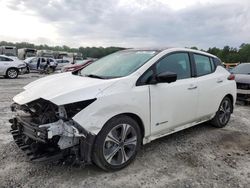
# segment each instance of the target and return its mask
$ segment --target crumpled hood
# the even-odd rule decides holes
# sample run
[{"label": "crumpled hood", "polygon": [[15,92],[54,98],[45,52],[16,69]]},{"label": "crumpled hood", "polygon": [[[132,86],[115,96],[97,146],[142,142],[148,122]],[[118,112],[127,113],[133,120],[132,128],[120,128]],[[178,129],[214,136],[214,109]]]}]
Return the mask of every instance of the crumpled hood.
[{"label": "crumpled hood", "polygon": [[111,85],[117,81],[115,79],[105,80],[93,78],[77,76],[78,75],[72,75],[72,73],[63,73],[45,77],[37,80],[31,83],[24,87],[25,91],[22,92],[14,97],[13,100],[20,105],[28,103],[37,99],[42,98],[50,101],[57,105],[61,105],[76,102],[95,98],[100,92]]}]

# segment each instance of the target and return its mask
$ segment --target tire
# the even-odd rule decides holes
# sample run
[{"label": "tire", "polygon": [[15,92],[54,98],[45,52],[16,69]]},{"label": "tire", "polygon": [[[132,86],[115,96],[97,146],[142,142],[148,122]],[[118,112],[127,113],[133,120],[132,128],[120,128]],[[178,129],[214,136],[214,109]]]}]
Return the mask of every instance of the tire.
[{"label": "tire", "polygon": [[19,73],[17,69],[15,68],[9,68],[6,72],[6,77],[12,79],[13,79],[17,78]]},{"label": "tire", "polygon": [[221,128],[225,127],[229,121],[231,116],[231,114],[233,110],[233,105],[231,99],[229,97],[225,97],[220,104],[218,111],[217,111],[215,116],[211,121],[211,122],[214,127]]},{"label": "tire", "polygon": [[101,168],[106,171],[112,171],[119,170],[125,167],[131,163],[136,156],[137,153],[140,148],[141,144],[141,134],[140,129],[138,124],[135,120],[130,117],[123,115],[112,118],[112,119],[107,122],[97,136],[95,141],[93,155],[93,160],[95,164]]}]

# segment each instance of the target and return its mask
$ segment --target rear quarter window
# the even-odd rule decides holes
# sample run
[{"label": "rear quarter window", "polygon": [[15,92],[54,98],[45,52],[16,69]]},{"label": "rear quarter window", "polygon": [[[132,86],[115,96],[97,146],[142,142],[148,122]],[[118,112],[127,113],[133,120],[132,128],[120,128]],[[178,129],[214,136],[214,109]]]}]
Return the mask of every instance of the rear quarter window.
[{"label": "rear quarter window", "polygon": [[215,64],[215,70],[217,66],[222,66],[221,60],[217,58],[213,58],[214,66]]},{"label": "rear quarter window", "polygon": [[213,58],[210,57],[210,60],[212,71],[215,71],[216,68],[215,65]]}]

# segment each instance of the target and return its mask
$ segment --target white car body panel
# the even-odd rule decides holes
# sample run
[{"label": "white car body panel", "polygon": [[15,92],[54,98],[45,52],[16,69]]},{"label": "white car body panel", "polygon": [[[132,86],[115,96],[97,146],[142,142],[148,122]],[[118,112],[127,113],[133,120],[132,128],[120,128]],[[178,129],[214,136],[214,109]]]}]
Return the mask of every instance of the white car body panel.
[{"label": "white car body panel", "polygon": [[[196,78],[190,78],[186,79],[178,80],[175,82],[167,84],[166,83],[162,83],[154,85],[150,85],[151,99],[151,126],[152,134],[157,134],[171,131],[177,127],[181,125],[189,123],[194,121],[197,117],[197,93],[198,95],[197,89],[188,89],[196,86]],[[191,106],[194,110],[189,110]],[[190,100],[185,100],[188,98]]]},{"label": "white car body panel", "polygon": [[[96,100],[73,117],[73,120],[85,129],[97,135],[106,122],[113,117],[120,114],[129,113],[138,116],[142,122],[144,129],[144,144],[162,136],[172,133],[208,120],[212,118],[218,109],[220,103],[225,96],[229,94],[233,97],[235,104],[236,94],[236,85],[234,81],[230,81],[226,78],[230,75],[224,68],[218,66],[215,72],[204,76],[180,80],[169,84],[165,83],[153,85],[136,86],[136,82],[143,73],[160,58],[169,53],[177,51],[195,52],[201,54],[208,55],[207,53],[199,52],[194,50],[178,48],[172,48],[163,51],[156,55],[136,71],[130,75],[122,78],[110,79],[105,80],[72,75],[71,73],[64,73],[46,77],[38,80],[24,87],[25,91],[14,97],[15,102],[22,105],[40,98],[50,101],[59,106],[70,103],[96,98]],[[211,58],[216,56],[209,55]]]},{"label": "white car body panel", "polygon": [[[231,81],[228,81],[227,78],[230,74],[230,73],[220,66],[218,66],[215,71],[214,73],[206,75],[196,78],[198,83],[197,82],[198,88],[198,118],[206,118],[206,116],[209,116],[215,114],[215,113],[218,109],[218,107],[223,98],[228,94],[232,94],[234,101],[236,98],[236,92],[230,92],[232,91],[236,91],[236,83]],[[203,107],[206,106],[206,108]]]},{"label": "white car body panel", "polygon": [[[100,131],[103,126],[110,118],[120,114],[131,113],[137,115],[142,121],[144,125],[145,136],[150,136],[150,116],[149,91],[148,86],[142,87],[136,87],[131,80],[136,80],[133,78],[129,79],[123,79],[108,88],[102,92],[97,96],[97,100],[90,105],[79,113],[73,118],[76,122],[83,126],[88,130],[96,134]],[[133,93],[131,96],[131,92]]]},{"label": "white car body panel", "polygon": [[[98,93],[116,81],[114,80],[102,80],[85,77],[76,76],[69,73],[64,73],[60,74],[46,77],[37,81],[33,82],[25,87],[25,91],[15,96],[14,99],[15,102],[22,105],[40,98],[51,101],[53,103],[59,106],[65,104],[76,102],[89,99],[95,98]],[[46,91],[43,89],[46,88]]]}]

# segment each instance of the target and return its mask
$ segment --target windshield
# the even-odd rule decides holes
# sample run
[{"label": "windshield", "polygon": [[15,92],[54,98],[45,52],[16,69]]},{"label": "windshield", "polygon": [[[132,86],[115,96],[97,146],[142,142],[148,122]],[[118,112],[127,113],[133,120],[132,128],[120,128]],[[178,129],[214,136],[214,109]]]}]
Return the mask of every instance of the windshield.
[{"label": "windshield", "polygon": [[157,54],[157,51],[137,51],[133,50],[135,51],[122,51],[114,53],[98,60],[94,62],[82,70],[81,73],[82,76],[89,76],[103,78],[114,78],[127,76],[135,71],[148,61],[151,58]]},{"label": "windshield", "polygon": [[245,63],[241,64],[240,64],[231,70],[232,73],[237,74],[250,74],[250,64],[249,63],[243,64]]}]

